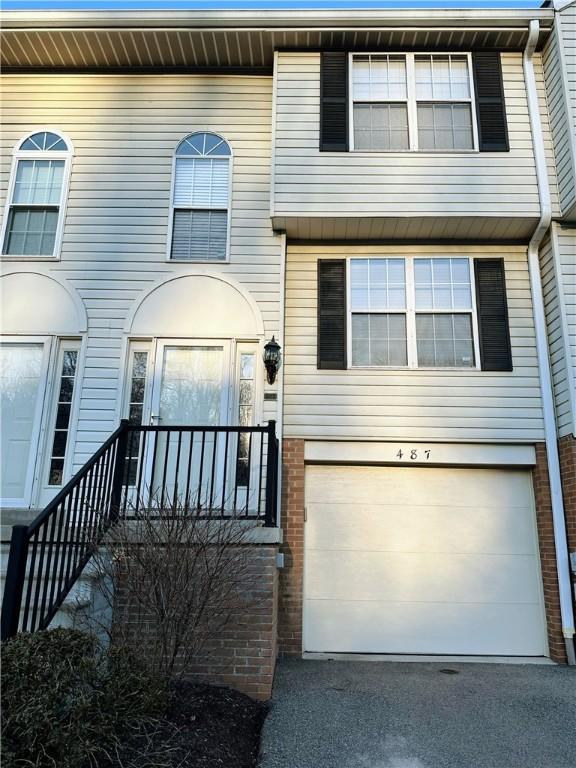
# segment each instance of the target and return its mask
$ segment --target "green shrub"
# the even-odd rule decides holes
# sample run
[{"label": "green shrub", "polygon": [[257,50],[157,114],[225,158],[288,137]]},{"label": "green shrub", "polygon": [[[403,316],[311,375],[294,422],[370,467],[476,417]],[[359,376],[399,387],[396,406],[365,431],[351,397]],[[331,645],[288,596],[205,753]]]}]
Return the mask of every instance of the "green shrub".
[{"label": "green shrub", "polygon": [[124,649],[103,650],[94,638],[76,630],[56,629],[30,634],[21,634],[2,644],[2,767],[7,768],[30,766],[37,768],[85,768],[96,765],[99,758],[109,752],[136,727],[163,714],[166,704],[166,691],[162,684],[151,679],[141,664]]}]

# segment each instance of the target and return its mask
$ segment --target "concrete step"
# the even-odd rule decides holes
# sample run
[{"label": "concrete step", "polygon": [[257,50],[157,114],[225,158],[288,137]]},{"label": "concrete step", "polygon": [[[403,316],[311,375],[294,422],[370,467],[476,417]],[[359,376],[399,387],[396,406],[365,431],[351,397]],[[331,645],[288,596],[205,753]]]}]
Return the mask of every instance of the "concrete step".
[{"label": "concrete step", "polygon": [[[100,586],[101,575],[92,562],[89,562],[82,573],[69,592],[52,621],[50,627],[63,627],[89,629],[91,624],[98,625],[102,623],[108,624],[109,620],[107,607]],[[10,544],[3,540],[0,544],[0,594],[3,599]],[[36,578],[33,585],[33,590],[36,590]]]}]

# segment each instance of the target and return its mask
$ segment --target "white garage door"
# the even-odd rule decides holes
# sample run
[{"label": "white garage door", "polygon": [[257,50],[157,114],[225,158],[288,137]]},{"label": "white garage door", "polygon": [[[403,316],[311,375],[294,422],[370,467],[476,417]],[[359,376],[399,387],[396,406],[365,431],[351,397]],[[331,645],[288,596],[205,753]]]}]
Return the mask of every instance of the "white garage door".
[{"label": "white garage door", "polygon": [[534,510],[530,473],[523,471],[480,469],[393,467],[309,466],[306,471],[306,505],[304,591],[304,650],[311,652],[342,652],[545,656],[546,645]]}]

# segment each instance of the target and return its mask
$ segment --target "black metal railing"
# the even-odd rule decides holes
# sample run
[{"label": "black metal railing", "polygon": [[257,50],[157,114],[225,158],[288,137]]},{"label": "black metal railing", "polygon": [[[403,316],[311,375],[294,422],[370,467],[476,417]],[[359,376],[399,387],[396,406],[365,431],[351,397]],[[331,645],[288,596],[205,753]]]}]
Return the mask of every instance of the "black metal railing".
[{"label": "black metal railing", "polygon": [[273,420],[263,427],[168,427],[132,425],[123,420],[120,426],[29,526],[13,526],[5,584],[1,620],[1,636],[3,640],[21,631],[34,631],[47,628],[108,530],[121,517],[145,509],[173,507],[201,517],[239,517],[262,522],[266,527],[275,527],[277,520],[277,484],[278,444]]}]

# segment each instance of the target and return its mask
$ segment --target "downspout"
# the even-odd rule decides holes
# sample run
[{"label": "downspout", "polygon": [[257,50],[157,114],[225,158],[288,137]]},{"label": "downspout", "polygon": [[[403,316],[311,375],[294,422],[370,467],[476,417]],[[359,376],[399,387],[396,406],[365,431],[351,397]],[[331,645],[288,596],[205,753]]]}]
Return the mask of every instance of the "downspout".
[{"label": "downspout", "polygon": [[[277,526],[281,528],[282,478],[283,433],[284,403],[284,366],[282,363],[279,374],[278,382],[277,425],[277,431],[279,447],[278,472],[278,486],[277,490],[278,496],[277,504],[278,516]],[[281,258],[280,267],[279,323],[278,321],[278,341],[282,349],[282,355],[285,356],[284,348],[285,342],[285,295],[286,273],[287,243],[286,233],[285,232],[280,235]]]},{"label": "downspout", "polygon": [[559,460],[552,379],[548,350],[547,331],[539,259],[539,249],[543,239],[551,224],[552,214],[551,200],[544,144],[534,69],[533,56],[539,37],[539,21],[530,20],[528,39],[523,54],[523,63],[540,205],[540,219],[529,243],[527,252],[532,296],[537,351],[542,397],[545,438],[551,498],[562,628],[568,663],[572,665],[576,664],[574,641],[574,618],[568,549]]}]

